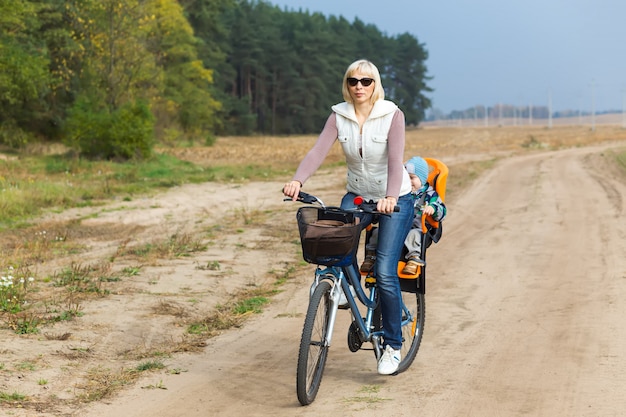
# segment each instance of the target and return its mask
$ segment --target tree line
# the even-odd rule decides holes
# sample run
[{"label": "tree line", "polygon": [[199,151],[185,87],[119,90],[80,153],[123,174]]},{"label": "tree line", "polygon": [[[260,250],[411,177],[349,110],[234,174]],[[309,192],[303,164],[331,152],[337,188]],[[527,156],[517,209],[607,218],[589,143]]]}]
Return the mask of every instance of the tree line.
[{"label": "tree line", "polygon": [[103,158],[144,158],[150,155],[154,143],[174,143],[181,140],[212,142],[217,135],[296,134],[319,132],[334,103],[341,101],[341,80],[346,67],[357,58],[371,59],[380,69],[387,97],[395,101],[405,113],[408,124],[418,125],[430,106],[425,47],[412,34],[388,35],[356,18],[352,23],[341,17],[278,8],[264,1],[219,0],[4,0],[0,4],[0,144],[18,148],[30,142],[61,141],[83,156]]}]

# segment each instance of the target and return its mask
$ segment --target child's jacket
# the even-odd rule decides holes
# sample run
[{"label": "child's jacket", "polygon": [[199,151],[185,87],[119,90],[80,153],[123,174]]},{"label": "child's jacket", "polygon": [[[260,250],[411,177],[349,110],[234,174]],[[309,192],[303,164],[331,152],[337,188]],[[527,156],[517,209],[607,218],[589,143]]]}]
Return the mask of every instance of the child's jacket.
[{"label": "child's jacket", "polygon": [[444,203],[434,188],[427,183],[416,192],[411,192],[414,199],[414,210],[415,212],[413,222],[413,227],[417,227],[421,228],[422,207],[426,204],[433,206],[435,210],[432,217],[434,221],[441,221],[445,217],[447,210]]}]

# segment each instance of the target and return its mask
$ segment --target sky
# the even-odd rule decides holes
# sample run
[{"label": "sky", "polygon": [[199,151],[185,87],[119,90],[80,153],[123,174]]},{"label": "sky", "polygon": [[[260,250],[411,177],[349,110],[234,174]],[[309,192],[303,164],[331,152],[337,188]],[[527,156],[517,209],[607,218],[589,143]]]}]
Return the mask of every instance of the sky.
[{"label": "sky", "polygon": [[351,22],[357,17],[367,24],[373,24],[389,37],[409,32],[428,50],[427,74],[433,78],[428,84],[435,91],[425,94],[431,98],[433,107],[446,113],[484,105],[492,107],[501,104],[520,106],[549,106],[553,111],[568,110],[587,112],[622,111],[626,100],[626,0],[433,0],[266,0],[271,4],[294,11],[300,10],[344,17]]}]

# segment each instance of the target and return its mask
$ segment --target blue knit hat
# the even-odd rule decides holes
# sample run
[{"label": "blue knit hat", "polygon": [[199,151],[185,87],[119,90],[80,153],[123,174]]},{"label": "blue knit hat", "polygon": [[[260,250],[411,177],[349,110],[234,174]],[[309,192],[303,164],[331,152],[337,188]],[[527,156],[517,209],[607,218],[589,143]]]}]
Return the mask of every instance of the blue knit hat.
[{"label": "blue knit hat", "polygon": [[419,157],[413,157],[404,165],[409,174],[413,174],[418,176],[422,184],[422,185],[426,185],[429,172],[429,168],[427,162],[423,158]]}]

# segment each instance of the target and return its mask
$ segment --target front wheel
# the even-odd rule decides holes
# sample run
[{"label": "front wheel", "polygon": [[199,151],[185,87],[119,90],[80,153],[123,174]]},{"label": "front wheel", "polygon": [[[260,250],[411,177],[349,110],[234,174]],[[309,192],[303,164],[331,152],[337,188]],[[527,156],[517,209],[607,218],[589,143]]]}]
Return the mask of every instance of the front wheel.
[{"label": "front wheel", "polygon": [[398,369],[398,373],[402,372],[408,369],[414,360],[418,352],[423,334],[425,315],[425,298],[424,294],[402,291],[403,305],[404,303],[402,322],[402,334],[403,342],[401,350],[401,361]]},{"label": "front wheel", "polygon": [[297,367],[297,379],[296,384],[298,400],[303,405],[308,405],[314,401],[320,386],[329,348],[327,342],[329,318],[330,316],[331,284],[325,280],[318,284],[310,298],[301,338]]}]

